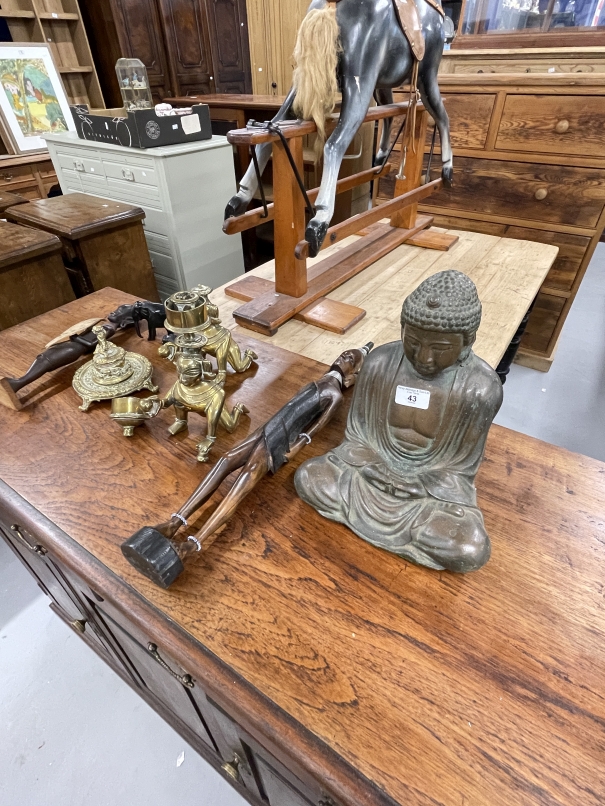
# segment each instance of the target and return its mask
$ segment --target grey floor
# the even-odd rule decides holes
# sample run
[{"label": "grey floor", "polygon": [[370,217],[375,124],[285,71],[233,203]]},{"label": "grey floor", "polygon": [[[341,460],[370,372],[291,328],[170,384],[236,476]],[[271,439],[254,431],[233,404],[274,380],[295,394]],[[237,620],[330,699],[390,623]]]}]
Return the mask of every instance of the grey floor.
[{"label": "grey floor", "polygon": [[[0,541],[0,778],[0,806],[192,806],[241,806],[245,802],[107,667],[48,608],[46,600],[6,546]],[[550,373],[544,374],[514,365],[505,387],[504,403],[497,423],[605,461],[605,433],[602,402],[605,388],[605,244],[600,244],[564,328],[558,353]],[[184,750],[184,762],[176,764]]]}]

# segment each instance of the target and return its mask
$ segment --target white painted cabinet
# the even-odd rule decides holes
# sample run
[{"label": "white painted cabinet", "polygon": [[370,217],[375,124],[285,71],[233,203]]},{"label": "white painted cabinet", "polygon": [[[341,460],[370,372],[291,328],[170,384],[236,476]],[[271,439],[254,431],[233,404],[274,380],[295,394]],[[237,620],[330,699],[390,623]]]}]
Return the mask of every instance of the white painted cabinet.
[{"label": "white painted cabinet", "polygon": [[45,136],[63,193],[78,191],[137,205],[144,209],[146,216],[143,222],[159,293],[164,298],[178,290],[190,288],[199,283],[217,287],[244,273],[241,236],[227,236],[222,232],[223,214],[226,203],[236,190],[232,147],[224,137],[214,136],[210,140],[144,150],[82,140],[72,132]]}]

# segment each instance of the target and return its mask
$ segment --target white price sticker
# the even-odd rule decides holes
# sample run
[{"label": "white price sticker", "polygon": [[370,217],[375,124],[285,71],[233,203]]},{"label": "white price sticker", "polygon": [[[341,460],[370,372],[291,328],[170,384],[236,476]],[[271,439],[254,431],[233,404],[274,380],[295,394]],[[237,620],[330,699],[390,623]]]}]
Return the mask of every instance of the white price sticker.
[{"label": "white price sticker", "polygon": [[428,409],[430,401],[430,393],[429,391],[398,385],[396,391],[395,402],[398,404],[425,410]]},{"label": "white price sticker", "polygon": [[181,122],[183,131],[187,134],[191,134],[196,133],[201,131],[201,127],[199,115],[197,113],[193,113],[193,114],[186,116],[181,117]]}]

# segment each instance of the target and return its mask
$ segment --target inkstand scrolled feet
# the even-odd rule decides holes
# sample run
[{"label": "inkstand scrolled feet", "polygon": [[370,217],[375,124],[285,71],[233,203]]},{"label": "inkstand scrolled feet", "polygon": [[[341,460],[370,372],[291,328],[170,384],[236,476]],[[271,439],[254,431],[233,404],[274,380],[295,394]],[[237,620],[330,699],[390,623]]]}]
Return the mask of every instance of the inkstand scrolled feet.
[{"label": "inkstand scrolled feet", "polygon": [[479,569],[490,558],[491,546],[477,502],[474,480],[483,456],[488,431],[502,401],[502,386],[496,372],[471,350],[481,318],[481,304],[472,280],[458,271],[444,271],[427,278],[405,300],[401,314],[402,340],[378,347],[368,356],[356,384],[343,442],[326,454],[309,460],[298,468],[294,481],[299,496],[325,517],[344,524],[365,541],[428,568],[463,573]]}]

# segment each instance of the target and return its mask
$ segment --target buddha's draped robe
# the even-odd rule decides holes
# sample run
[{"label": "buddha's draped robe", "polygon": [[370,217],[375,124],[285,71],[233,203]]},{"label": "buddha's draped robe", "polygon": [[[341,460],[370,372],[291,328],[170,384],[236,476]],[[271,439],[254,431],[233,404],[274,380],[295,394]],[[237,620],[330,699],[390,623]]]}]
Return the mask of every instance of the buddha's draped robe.
[{"label": "buddha's draped robe", "polygon": [[375,349],[366,359],[355,388],[344,441],[325,455],[306,461],[297,471],[295,482],[299,496],[325,517],[348,525],[356,534],[370,542],[416,562],[434,568],[465,572],[480,567],[490,558],[490,544],[477,503],[474,479],[482,459],[488,430],[502,402],[502,386],[495,372],[473,353],[451,370],[455,375],[438,431],[426,448],[411,449],[398,441],[388,423],[388,408],[395,395],[401,363],[404,359],[402,343],[397,341]]}]

